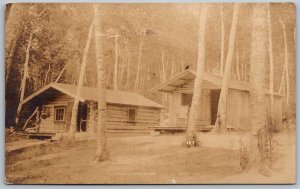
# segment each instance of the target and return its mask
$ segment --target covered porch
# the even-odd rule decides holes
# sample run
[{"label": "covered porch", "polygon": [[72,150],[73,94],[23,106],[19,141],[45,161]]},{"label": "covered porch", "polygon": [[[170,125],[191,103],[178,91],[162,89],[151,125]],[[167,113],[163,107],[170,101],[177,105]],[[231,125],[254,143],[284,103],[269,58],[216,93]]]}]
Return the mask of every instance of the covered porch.
[{"label": "covered porch", "polygon": [[[187,121],[189,109],[191,105],[193,93],[194,81],[196,76],[196,72],[192,70],[185,70],[164,83],[161,84],[153,88],[152,91],[167,93],[169,97],[169,107],[168,105],[169,118],[168,127],[187,127]],[[251,123],[250,92],[250,87],[249,83],[245,81],[234,80],[230,79],[228,87],[227,116],[227,125],[232,129],[238,129],[247,130],[251,128]],[[200,104],[198,111],[197,124],[197,128],[208,127],[213,127],[217,118],[218,104],[222,83],[222,77],[207,73],[203,73],[203,81],[201,95],[199,104]],[[277,93],[274,93],[274,99],[276,122],[277,126],[281,124],[281,95]],[[266,103],[267,111],[269,111],[270,102],[270,92],[266,89]]]}]

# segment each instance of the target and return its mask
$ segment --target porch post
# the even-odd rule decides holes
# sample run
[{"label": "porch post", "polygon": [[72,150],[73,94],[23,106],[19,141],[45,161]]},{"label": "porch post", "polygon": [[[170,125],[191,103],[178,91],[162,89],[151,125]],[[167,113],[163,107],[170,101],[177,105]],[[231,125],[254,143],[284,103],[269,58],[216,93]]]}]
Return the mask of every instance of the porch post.
[{"label": "porch post", "polygon": [[94,135],[95,133],[95,112],[94,108],[95,104],[94,101],[90,101],[88,104],[88,122],[87,126],[88,132],[91,134],[89,135]]}]

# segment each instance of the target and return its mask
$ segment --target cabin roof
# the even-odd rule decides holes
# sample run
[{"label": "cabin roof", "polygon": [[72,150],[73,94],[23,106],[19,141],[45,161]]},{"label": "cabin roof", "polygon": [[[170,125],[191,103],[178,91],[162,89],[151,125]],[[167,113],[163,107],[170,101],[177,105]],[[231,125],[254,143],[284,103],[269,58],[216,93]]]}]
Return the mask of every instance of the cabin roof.
[{"label": "cabin roof", "polygon": [[[186,70],[176,75],[172,78],[163,83],[158,85],[151,89],[152,91],[157,92],[170,92],[174,91],[181,86],[189,82],[194,80],[196,76],[196,71],[192,70]],[[204,72],[203,75],[203,88],[212,89],[221,89],[222,85],[222,77],[208,73]],[[234,80],[230,79],[228,88],[244,91],[250,91],[250,87],[249,82],[243,81]],[[283,96],[278,93],[274,93],[274,95],[281,96]],[[270,93],[267,89],[266,92],[267,94],[271,94]]]},{"label": "cabin roof", "polygon": [[[139,94],[132,92],[126,91],[112,90],[106,89],[106,101],[107,103],[116,104],[126,105],[141,106],[159,108],[164,108],[163,106]],[[44,87],[29,96],[22,101],[23,104],[29,101],[38,96],[44,92],[50,90],[50,89],[54,89],[63,93],[73,98],[75,98],[76,93],[77,89],[77,85],[73,85],[58,83],[50,83]],[[81,92],[81,94],[78,100],[82,102],[87,101],[97,101],[97,88],[95,88],[83,86]]]}]

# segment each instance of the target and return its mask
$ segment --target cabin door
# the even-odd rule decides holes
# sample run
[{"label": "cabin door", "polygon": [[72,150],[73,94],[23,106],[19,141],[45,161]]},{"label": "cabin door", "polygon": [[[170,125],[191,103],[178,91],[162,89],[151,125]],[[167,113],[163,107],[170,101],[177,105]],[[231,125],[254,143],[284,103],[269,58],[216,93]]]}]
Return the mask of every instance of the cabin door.
[{"label": "cabin door", "polygon": [[86,132],[87,130],[87,118],[88,108],[86,103],[79,103],[77,119],[77,132]]},{"label": "cabin door", "polygon": [[220,95],[220,89],[215,89],[217,90],[211,90],[211,94],[210,92],[211,96],[211,125],[214,125],[216,121],[217,118],[218,104],[219,99]]}]

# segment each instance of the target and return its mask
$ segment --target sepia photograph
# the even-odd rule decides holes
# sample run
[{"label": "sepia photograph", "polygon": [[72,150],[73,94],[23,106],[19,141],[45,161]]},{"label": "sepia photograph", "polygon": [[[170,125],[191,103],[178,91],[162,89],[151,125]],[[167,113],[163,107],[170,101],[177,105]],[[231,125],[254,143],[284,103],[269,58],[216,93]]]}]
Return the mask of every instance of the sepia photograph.
[{"label": "sepia photograph", "polygon": [[290,3],[14,3],[5,5],[4,27],[5,34],[5,184],[296,184],[296,4]]}]

